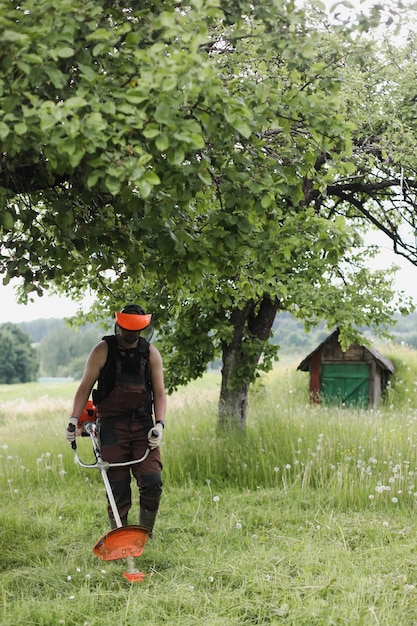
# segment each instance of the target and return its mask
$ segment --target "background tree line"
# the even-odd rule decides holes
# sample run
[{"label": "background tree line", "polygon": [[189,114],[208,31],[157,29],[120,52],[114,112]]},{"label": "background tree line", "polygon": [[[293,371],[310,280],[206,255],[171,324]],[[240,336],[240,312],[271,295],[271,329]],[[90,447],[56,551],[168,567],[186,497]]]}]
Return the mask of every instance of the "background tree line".
[{"label": "background tree line", "polygon": [[32,322],[17,324],[7,323],[0,326],[0,384],[23,383],[33,381],[41,377],[68,377],[79,379],[82,374],[86,358],[92,348],[105,333],[100,325],[88,323],[81,327],[71,327],[62,319],[40,319]]},{"label": "background tree line", "polygon": [[[70,377],[76,379],[81,377],[87,355],[104,334],[113,332],[109,326],[106,331],[101,325],[89,323],[78,327],[69,326],[63,319],[42,319],[16,324],[7,323],[0,326],[0,384],[8,384],[29,382],[41,377]],[[303,357],[315,348],[328,334],[323,323],[306,333],[301,322],[288,313],[284,312],[276,316],[273,326],[272,344],[279,347],[279,356]],[[391,332],[394,342],[405,344],[417,350],[417,312],[404,317],[396,316]],[[210,365],[213,369],[221,367],[221,359],[215,359]],[[374,338],[367,328],[361,329],[373,342]]]}]

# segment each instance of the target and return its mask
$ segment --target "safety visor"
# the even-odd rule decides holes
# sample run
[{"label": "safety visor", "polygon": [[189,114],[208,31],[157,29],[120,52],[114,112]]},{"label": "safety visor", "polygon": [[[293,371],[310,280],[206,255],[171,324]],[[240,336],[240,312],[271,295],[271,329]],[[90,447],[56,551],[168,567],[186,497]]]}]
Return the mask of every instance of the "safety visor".
[{"label": "safety visor", "polygon": [[152,314],[143,314],[145,315],[127,313],[117,312],[116,311],[115,316],[116,322],[122,329],[134,331],[138,331],[143,329],[149,326],[151,322]]}]

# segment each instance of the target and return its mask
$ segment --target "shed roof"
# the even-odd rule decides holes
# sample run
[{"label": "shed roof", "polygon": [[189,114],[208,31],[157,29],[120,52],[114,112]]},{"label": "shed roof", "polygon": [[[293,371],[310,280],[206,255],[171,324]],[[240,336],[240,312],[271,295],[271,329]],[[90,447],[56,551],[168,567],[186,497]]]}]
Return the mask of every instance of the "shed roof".
[{"label": "shed roof", "polygon": [[[369,352],[374,358],[381,367],[391,373],[395,373],[395,367],[393,363],[387,358],[382,355],[379,351],[372,347],[362,346],[361,347]],[[298,366],[296,370],[308,371],[309,367],[309,363],[313,355],[319,351],[320,351],[324,344],[326,344],[334,335],[339,334],[339,329],[336,329],[326,337],[309,355],[304,358]]]}]

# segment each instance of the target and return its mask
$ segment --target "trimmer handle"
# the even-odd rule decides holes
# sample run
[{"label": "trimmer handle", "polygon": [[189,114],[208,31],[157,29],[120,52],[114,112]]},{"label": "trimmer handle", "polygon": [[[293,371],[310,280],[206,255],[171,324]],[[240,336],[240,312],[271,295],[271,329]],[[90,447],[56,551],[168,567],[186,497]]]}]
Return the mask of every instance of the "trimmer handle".
[{"label": "trimmer handle", "polygon": [[[76,428],[75,424],[71,423],[68,423],[67,430],[70,432],[75,432]],[[72,449],[75,451],[77,447],[75,439],[71,444]]]}]

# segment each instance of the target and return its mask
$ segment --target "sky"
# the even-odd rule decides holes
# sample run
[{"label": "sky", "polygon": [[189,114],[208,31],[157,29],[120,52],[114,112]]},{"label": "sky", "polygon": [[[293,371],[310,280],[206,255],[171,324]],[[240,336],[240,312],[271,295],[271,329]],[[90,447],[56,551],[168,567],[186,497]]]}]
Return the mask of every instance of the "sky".
[{"label": "sky", "polygon": [[[77,312],[80,306],[78,302],[73,302],[69,298],[45,295],[41,298],[34,296],[34,302],[27,305],[18,305],[14,288],[11,284],[7,286],[3,286],[0,279],[0,323],[10,322],[17,323],[33,321],[37,319],[60,318],[69,317]],[[412,297],[417,305],[417,268],[405,259],[394,254],[386,237],[378,233],[372,236],[372,242],[379,246],[380,251],[378,257],[370,264],[370,269],[384,269],[397,264],[401,269],[397,272],[396,287],[399,291],[403,291]],[[88,306],[93,303],[90,295],[83,303],[83,309],[88,311]]]},{"label": "sky", "polygon": [[379,253],[375,260],[371,261],[369,265],[369,269],[385,269],[394,265],[399,267],[396,276],[395,286],[398,291],[403,291],[408,295],[412,297],[417,307],[417,267],[405,258],[394,253],[392,249],[392,244],[388,238],[382,233],[378,232],[369,237],[369,242],[379,247]]},{"label": "sky", "polygon": [[[80,307],[80,303],[72,301],[67,297],[49,296],[46,293],[43,297],[33,296],[34,302],[26,305],[18,304],[15,289],[18,282],[12,283],[7,286],[3,286],[0,279],[0,323],[10,322],[15,323],[27,322],[39,319],[59,318],[70,317],[76,314]],[[88,310],[88,305],[92,302],[91,298],[86,298],[82,306],[84,310]]]}]

